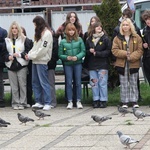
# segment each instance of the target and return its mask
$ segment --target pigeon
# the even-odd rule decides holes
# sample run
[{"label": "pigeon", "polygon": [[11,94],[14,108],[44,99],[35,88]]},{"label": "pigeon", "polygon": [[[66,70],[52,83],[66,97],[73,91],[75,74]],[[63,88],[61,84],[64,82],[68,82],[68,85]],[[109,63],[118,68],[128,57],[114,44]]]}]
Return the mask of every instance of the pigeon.
[{"label": "pigeon", "polygon": [[26,117],[20,114],[20,113],[16,114],[18,115],[18,118],[21,123],[25,123],[26,126],[26,122],[32,121],[33,123],[34,120],[28,117]]},{"label": "pigeon", "polygon": [[101,116],[96,115],[92,115],[91,118],[93,118],[94,121],[99,123],[100,126],[101,124],[101,123],[109,119],[112,119],[112,117],[106,116],[101,117]]},{"label": "pigeon", "polygon": [[5,124],[10,125],[10,123],[6,121],[1,118],[0,117],[0,122],[1,124]]},{"label": "pigeon", "polygon": [[131,111],[127,110],[127,109],[122,107],[118,105],[117,108],[118,106],[118,110],[121,114],[121,116],[126,117],[124,116],[128,113],[134,113]]},{"label": "pigeon", "polygon": [[0,127],[7,127],[7,124],[4,124],[0,123]]},{"label": "pigeon", "polygon": [[137,109],[133,107],[133,113],[136,118],[137,116],[137,120],[141,118],[141,119],[145,120],[142,118],[149,116],[150,116],[150,114],[147,114],[138,109]]},{"label": "pigeon", "polygon": [[117,132],[117,133],[119,137],[120,141],[122,144],[128,146],[126,147],[130,149],[130,144],[135,143],[136,143],[140,142],[136,140],[131,138],[130,136],[126,135],[125,136],[122,132],[118,131]]},{"label": "pigeon", "polygon": [[41,118],[44,119],[44,117],[48,116],[52,116],[48,114],[46,114],[38,110],[34,109],[31,110],[34,112],[35,116],[39,117],[39,121]]}]

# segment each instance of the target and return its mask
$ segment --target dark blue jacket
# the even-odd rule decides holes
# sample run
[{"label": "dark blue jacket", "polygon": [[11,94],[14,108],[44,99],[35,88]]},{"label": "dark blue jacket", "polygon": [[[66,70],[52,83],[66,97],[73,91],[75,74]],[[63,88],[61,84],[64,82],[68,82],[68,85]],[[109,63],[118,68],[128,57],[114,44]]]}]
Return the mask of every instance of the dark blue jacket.
[{"label": "dark blue jacket", "polygon": [[7,38],[7,31],[4,29],[0,27],[0,67],[4,67],[5,66],[4,61],[5,63],[3,56],[2,57],[3,53],[3,48],[5,41],[6,36]]}]

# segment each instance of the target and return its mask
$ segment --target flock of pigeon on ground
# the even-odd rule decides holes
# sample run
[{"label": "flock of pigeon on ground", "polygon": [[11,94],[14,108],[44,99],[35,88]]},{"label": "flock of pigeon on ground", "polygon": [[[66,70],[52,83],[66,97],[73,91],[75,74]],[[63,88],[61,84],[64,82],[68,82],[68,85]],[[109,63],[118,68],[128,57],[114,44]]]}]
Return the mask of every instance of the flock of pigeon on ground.
[{"label": "flock of pigeon on ground", "polygon": [[[129,111],[129,110],[118,105],[118,110],[120,114],[121,112],[121,116],[124,116],[129,113],[133,113],[134,115],[137,119],[137,120],[140,119],[144,120],[145,117],[150,116],[150,114],[147,114],[138,109],[134,108],[133,107],[133,111]],[[140,142],[136,140],[127,135],[126,135],[119,131],[117,131],[118,137],[119,135],[120,142],[128,148],[130,149],[130,144]],[[92,115],[91,118],[100,125],[103,124],[101,123],[110,119],[112,119],[112,117],[108,116],[104,116]],[[18,113],[18,115],[17,113],[18,119],[21,123],[22,125],[24,122],[25,126],[27,122],[32,121],[33,123],[34,119],[21,115],[23,114]],[[33,113],[34,111],[35,116],[37,116],[39,120],[42,119],[44,119],[44,117],[50,116],[52,115],[46,114],[45,113],[41,111],[36,109],[32,109]],[[6,121],[1,118],[0,119],[0,127],[6,127],[11,124],[10,123]]]},{"label": "flock of pigeon on ground", "polygon": [[[129,110],[118,105],[118,110],[120,114],[121,112],[121,116],[125,117],[125,115],[129,113],[133,113],[134,115],[137,119],[137,120],[140,119],[144,120],[145,117],[150,116],[150,114],[147,114],[138,109],[134,108],[133,107],[133,111],[129,111]],[[136,140],[127,135],[126,135],[119,131],[117,131],[117,133],[119,137],[121,143],[127,147],[125,148],[129,148],[130,150],[130,144],[134,143],[138,143],[139,141]],[[101,125],[101,123],[107,120],[112,119],[112,117],[108,116],[103,116],[103,117],[96,115],[92,115],[91,118],[100,125]]]}]

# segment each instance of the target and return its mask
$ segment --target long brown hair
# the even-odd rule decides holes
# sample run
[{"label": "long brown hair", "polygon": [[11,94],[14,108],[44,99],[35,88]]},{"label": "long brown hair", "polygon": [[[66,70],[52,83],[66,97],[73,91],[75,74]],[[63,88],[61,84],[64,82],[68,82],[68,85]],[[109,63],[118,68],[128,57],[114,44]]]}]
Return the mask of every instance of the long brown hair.
[{"label": "long brown hair", "polygon": [[25,28],[21,26],[22,32],[25,36],[27,36]]},{"label": "long brown hair", "polygon": [[50,28],[44,19],[45,18],[43,18],[40,16],[36,16],[33,20],[33,24],[34,22],[36,26],[35,29],[35,40],[36,42],[40,40],[42,35],[42,33],[47,26],[47,30],[48,28],[51,32]]},{"label": "long brown hair", "polygon": [[106,31],[104,30],[101,22],[97,22],[93,24],[91,29],[91,33],[90,31],[89,36],[93,36],[91,35],[95,34],[95,28],[99,26],[102,28],[102,31],[105,32],[103,33],[107,35]]},{"label": "long brown hair", "polygon": [[76,12],[69,12],[66,17],[65,25],[66,27],[68,23],[70,23],[71,14],[73,14],[71,13],[75,14],[75,19],[76,17],[74,24],[77,30],[80,31],[81,29],[82,28],[80,22],[79,24],[79,19]]},{"label": "long brown hair", "polygon": [[100,17],[94,16],[90,19],[90,22],[88,28],[88,36],[91,31],[92,27],[91,21],[92,23],[92,19],[95,19],[95,24],[97,22],[101,22],[99,18]]},{"label": "long brown hair", "polygon": [[[78,33],[76,28],[74,24],[70,23],[68,23],[65,29],[66,39],[68,43],[70,40],[76,40],[77,42],[78,38]],[[74,30],[75,32],[73,36],[70,36],[69,32],[70,30]]]}]

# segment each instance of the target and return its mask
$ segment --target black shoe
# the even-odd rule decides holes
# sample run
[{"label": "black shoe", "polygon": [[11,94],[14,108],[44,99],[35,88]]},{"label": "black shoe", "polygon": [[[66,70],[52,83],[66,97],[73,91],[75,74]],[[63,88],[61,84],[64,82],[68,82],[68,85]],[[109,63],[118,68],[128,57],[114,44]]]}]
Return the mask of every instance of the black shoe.
[{"label": "black shoe", "polygon": [[139,95],[138,102],[144,101],[142,100],[144,99],[140,96]]},{"label": "black shoe", "polygon": [[4,101],[0,101],[0,108],[6,107],[5,106],[5,102]]},{"label": "black shoe", "polygon": [[107,106],[107,105],[106,101],[101,101],[100,104],[100,108],[106,108]]},{"label": "black shoe", "polygon": [[100,102],[99,104],[99,100],[95,100],[97,101],[93,101],[93,108],[99,108]]}]

